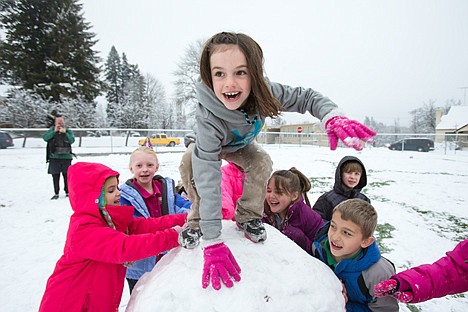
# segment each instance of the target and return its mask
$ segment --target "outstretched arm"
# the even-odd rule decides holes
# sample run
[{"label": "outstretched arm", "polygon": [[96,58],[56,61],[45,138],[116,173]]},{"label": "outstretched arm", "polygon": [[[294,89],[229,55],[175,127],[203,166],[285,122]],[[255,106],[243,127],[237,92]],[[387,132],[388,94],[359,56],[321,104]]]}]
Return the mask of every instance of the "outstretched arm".
[{"label": "outstretched arm", "polygon": [[346,146],[355,148],[357,150],[362,150],[363,146],[362,142],[372,142],[376,133],[356,120],[352,120],[345,117],[336,104],[327,97],[316,91],[310,88],[293,87],[273,82],[269,82],[273,94],[283,105],[283,111],[303,113],[309,112],[313,116],[321,120],[322,124],[328,135],[331,150],[335,150],[340,139]]},{"label": "outstretched arm", "polygon": [[434,263],[423,265],[403,271],[391,277],[391,279],[383,281],[375,286],[374,290],[376,297],[388,296],[392,296],[398,300],[405,303],[409,302],[414,303],[426,301],[431,299],[464,292],[468,290],[468,263],[466,262],[468,258],[468,238],[460,243],[451,251]]}]

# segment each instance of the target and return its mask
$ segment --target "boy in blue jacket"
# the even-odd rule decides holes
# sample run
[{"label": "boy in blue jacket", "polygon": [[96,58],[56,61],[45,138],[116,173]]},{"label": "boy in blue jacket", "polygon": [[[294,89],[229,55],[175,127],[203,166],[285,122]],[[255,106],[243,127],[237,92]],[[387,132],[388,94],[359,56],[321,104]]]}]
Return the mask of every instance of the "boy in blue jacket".
[{"label": "boy in blue jacket", "polygon": [[[159,168],[159,162],[155,151],[151,148],[146,146],[142,146],[133,151],[130,157],[129,168],[134,177],[128,180],[119,187],[122,194],[120,198],[121,204],[135,207],[134,213],[135,217],[154,218],[169,214],[179,214],[188,212],[191,206],[191,202],[183,198],[175,192],[174,181],[169,178],[164,178],[156,174]],[[138,261],[127,269],[126,277],[128,282],[131,293],[136,283],[143,274],[152,270],[158,260],[164,253],[151,257]]]},{"label": "boy in blue jacket", "polygon": [[371,204],[361,199],[349,199],[341,203],[334,208],[331,221],[318,231],[311,253],[330,267],[343,284],[343,291],[345,298],[347,311],[399,311],[398,303],[393,297],[375,298],[373,290],[375,285],[395,274],[395,268],[391,262],[381,256],[379,249],[372,235],[377,225],[377,213]]}]

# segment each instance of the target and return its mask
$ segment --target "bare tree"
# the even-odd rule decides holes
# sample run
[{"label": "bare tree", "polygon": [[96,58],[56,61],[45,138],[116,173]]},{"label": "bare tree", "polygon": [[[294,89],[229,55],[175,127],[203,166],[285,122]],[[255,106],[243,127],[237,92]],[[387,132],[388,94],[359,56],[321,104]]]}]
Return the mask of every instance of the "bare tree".
[{"label": "bare tree", "polygon": [[175,86],[174,102],[176,114],[176,121],[179,127],[192,128],[195,123],[194,114],[197,102],[195,85],[199,77],[199,57],[205,40],[198,40],[195,42],[190,44],[186,50],[184,55],[181,59],[177,66],[179,68],[173,73],[176,77]]},{"label": "bare tree", "polygon": [[166,96],[165,90],[161,82],[149,73],[145,75],[146,83],[146,97],[150,108],[149,123],[149,127],[154,128],[159,128],[164,129],[171,128],[173,124],[174,115],[173,117],[172,107],[168,103]]},{"label": "bare tree", "polygon": [[415,133],[434,133],[436,125],[435,114],[436,109],[435,104],[436,100],[431,99],[421,107],[409,112],[412,116],[412,122],[411,120],[410,130]]}]

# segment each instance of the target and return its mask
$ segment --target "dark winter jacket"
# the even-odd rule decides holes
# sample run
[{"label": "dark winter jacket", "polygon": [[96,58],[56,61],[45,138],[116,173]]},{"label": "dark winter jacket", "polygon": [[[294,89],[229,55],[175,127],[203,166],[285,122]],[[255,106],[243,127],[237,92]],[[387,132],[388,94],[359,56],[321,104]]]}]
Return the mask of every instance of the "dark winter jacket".
[{"label": "dark winter jacket", "polygon": [[[153,178],[159,185],[159,189],[162,190],[162,204],[161,211],[157,211],[159,216],[170,214],[180,214],[187,213],[191,204],[191,202],[182,198],[179,194],[175,193],[173,180],[169,178],[164,178],[160,176],[156,176]],[[134,216],[138,218],[149,218],[150,214],[147,208],[143,198],[136,188],[133,185],[133,179],[129,179],[126,183],[121,184],[119,187],[122,193],[120,199],[122,205],[127,205],[135,207]],[[136,262],[128,268],[126,274],[126,278],[138,280],[143,274],[152,270],[156,264],[157,260],[157,256],[152,256]],[[182,207],[178,206],[179,203]],[[164,182],[164,187],[162,182]]]},{"label": "dark winter jacket", "polygon": [[395,269],[392,263],[381,256],[376,241],[368,247],[361,250],[357,257],[340,261],[335,267],[329,263],[325,249],[325,245],[328,241],[328,230],[330,225],[329,221],[325,226],[318,231],[317,235],[312,248],[312,255],[319,259],[329,266],[340,280],[344,283],[348,300],[346,306],[346,311],[371,311],[388,312],[399,311],[398,302],[392,297],[387,297],[374,299],[373,293],[373,289],[376,284],[387,279],[394,274]]},{"label": "dark winter jacket", "polygon": [[[358,198],[366,201],[370,203],[370,199],[368,197],[361,193],[361,191],[367,184],[367,176],[365,168],[362,162],[357,157],[351,156],[344,156],[339,163],[335,172],[335,181],[333,189],[321,195],[312,208],[322,216],[323,220],[330,221],[332,217],[333,209],[340,203],[348,199]],[[358,185],[352,189],[347,188],[342,181],[342,168],[347,161],[357,161],[362,167],[363,171]]]},{"label": "dark winter jacket", "polygon": [[65,245],[62,257],[58,261],[54,271],[48,280],[39,311],[59,311],[74,312],[85,311],[114,312],[118,310],[124,286],[126,268],[123,263],[137,260],[148,257],[178,246],[178,234],[172,227],[177,225],[182,226],[185,221],[185,215],[175,215],[146,219],[133,217],[133,207],[127,206],[106,206],[107,211],[112,219],[115,229],[107,224],[98,207],[98,202],[105,180],[112,176],[118,176],[117,172],[101,164],[80,162],[69,167],[68,174],[70,203],[74,212],[71,217]]},{"label": "dark winter jacket", "polygon": [[71,147],[75,140],[73,132],[67,127],[65,133],[54,132],[55,127],[51,127],[43,136],[43,140],[47,142],[46,155],[46,160],[48,163],[49,159],[73,159],[73,155]]},{"label": "dark winter jacket", "polygon": [[310,253],[311,249],[316,233],[324,224],[319,214],[314,211],[302,199],[300,199],[289,207],[285,218],[281,224],[278,224],[275,214],[270,210],[269,206],[265,203],[264,215],[262,221],[273,226],[279,230],[285,235],[295,242],[308,253]]}]

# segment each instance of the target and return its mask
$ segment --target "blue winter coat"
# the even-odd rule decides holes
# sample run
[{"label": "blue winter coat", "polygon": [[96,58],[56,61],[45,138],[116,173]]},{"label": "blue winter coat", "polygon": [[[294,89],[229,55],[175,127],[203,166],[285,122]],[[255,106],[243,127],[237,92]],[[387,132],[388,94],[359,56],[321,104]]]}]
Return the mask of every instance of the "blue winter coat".
[{"label": "blue winter coat", "polygon": [[[120,199],[122,205],[134,206],[134,216],[137,217],[149,218],[150,215],[142,196],[132,185],[132,180],[128,180],[127,182],[120,185],[119,188],[122,193]],[[191,206],[191,202],[184,199],[178,194],[174,193],[174,189],[172,187],[168,187],[168,194],[175,194],[175,196],[167,196],[167,194],[163,194],[163,202],[167,201],[168,207],[168,214],[180,214],[188,212]],[[138,280],[143,274],[152,270],[156,264],[157,258],[155,255],[136,262],[131,266],[127,268],[126,278]],[[166,185],[171,185],[170,183],[166,183]]]},{"label": "blue winter coat", "polygon": [[334,268],[328,262],[326,253],[324,249],[324,245],[328,240],[328,230],[330,223],[328,222],[318,233],[312,249],[312,254],[330,267],[338,278],[345,284],[348,300],[346,304],[346,312],[357,311],[399,311],[398,302],[392,297],[387,297],[376,299],[373,296],[373,289],[376,284],[391,277],[395,271],[393,264],[385,258],[382,257],[376,242],[366,248],[361,250],[357,257],[340,261]]}]

